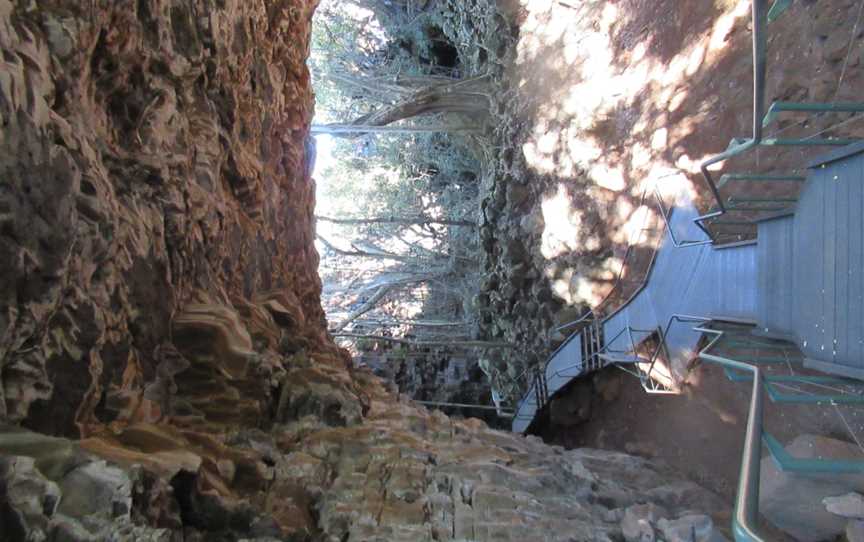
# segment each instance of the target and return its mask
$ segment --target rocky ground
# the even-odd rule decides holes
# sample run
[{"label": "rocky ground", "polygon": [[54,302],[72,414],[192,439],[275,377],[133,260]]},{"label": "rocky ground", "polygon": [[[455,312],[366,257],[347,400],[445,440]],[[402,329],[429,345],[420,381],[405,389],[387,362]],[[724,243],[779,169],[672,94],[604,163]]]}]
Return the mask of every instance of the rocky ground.
[{"label": "rocky ground", "polygon": [[52,539],[81,540],[232,540],[238,538],[265,540],[511,540],[515,541],[636,540],[656,530],[669,540],[685,540],[695,525],[700,540],[720,536],[711,518],[697,511],[712,510],[721,520],[729,518],[722,500],[692,483],[677,481],[671,473],[633,456],[585,449],[567,452],[534,439],[490,430],[477,420],[453,421],[441,414],[419,409],[385,394],[374,380],[354,374],[353,382],[362,387],[370,410],[346,426],[315,413],[267,432],[250,428],[237,430],[229,437],[196,434],[162,425],[134,425],[109,437],[79,443],[4,428],[2,444],[3,532],[12,540]]},{"label": "rocky ground", "polygon": [[455,420],[428,411],[391,392],[367,371],[351,369],[349,356],[326,335],[314,245],[314,188],[306,140],[314,102],[305,65],[314,0],[251,2],[236,0],[153,0],[0,2],[0,41],[4,62],[0,74],[0,310],[0,537],[4,540],[520,540],[636,540],[659,533],[665,540],[708,539],[727,525],[728,507],[712,493],[640,458],[588,449],[571,451],[489,428],[477,420]]},{"label": "rocky ground", "polygon": [[[583,447],[620,450],[672,466],[679,475],[713,491],[731,503],[736,497],[749,403],[750,386],[730,382],[719,367],[701,364],[692,371],[681,395],[659,396],[646,394],[637,379],[615,368],[608,368],[591,376],[576,380],[552,399],[539,415],[531,431],[546,442],[576,449]],[[864,491],[864,478],[854,475],[805,475],[779,471],[772,457],[765,454],[760,469],[760,511],[764,519],[760,528],[767,539],[808,541],[837,540],[859,519],[856,514],[842,514],[827,507],[822,500]],[[864,429],[860,405],[781,404],[767,401],[763,412],[765,428],[795,457],[804,458],[832,457],[860,461],[864,454],[853,437]],[[847,534],[848,541],[859,540]]]}]

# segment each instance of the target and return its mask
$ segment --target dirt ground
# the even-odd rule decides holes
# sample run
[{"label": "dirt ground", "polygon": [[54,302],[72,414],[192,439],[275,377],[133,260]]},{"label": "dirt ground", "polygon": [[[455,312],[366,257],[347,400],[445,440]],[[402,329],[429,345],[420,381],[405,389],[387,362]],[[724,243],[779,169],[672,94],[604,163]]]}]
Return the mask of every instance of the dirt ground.
[{"label": "dirt ground", "polygon": [[[731,503],[735,498],[751,391],[751,384],[730,382],[718,366],[707,363],[694,365],[680,395],[650,395],[643,390],[638,379],[616,367],[610,367],[598,373],[573,382],[553,398],[536,419],[530,430],[548,442],[570,448],[587,447],[624,451],[663,462],[694,482],[713,491]],[[818,434],[850,442],[864,437],[864,409],[859,405],[782,405],[773,403],[766,398],[764,408],[764,429],[786,444],[801,434]],[[790,344],[788,354],[791,363],[762,365],[767,374],[789,374],[790,369],[797,374],[808,374],[797,360],[801,353]],[[796,390],[782,389],[786,392],[825,393],[824,389],[802,386]],[[714,517],[718,525],[728,525],[730,517]],[[783,533],[768,531],[773,539],[784,540]]]},{"label": "dirt ground", "polygon": [[[659,459],[678,469],[690,479],[731,500],[735,496],[751,389],[749,384],[730,382],[724,375],[722,370],[710,364],[703,364],[693,370],[683,393],[679,395],[650,395],[645,392],[636,378],[614,367],[607,368],[591,378],[575,382],[557,397],[565,411],[576,395],[591,394],[590,418],[584,421],[581,417],[557,413],[553,415],[559,423],[553,422],[548,411],[541,414],[539,423],[531,429],[549,442],[572,448],[584,446],[618,450]],[[832,405],[809,406],[788,405],[780,407],[766,400],[765,428],[784,443],[801,434],[814,433],[849,441],[853,440]],[[860,407],[840,406],[841,411],[860,439],[864,425]]]},{"label": "dirt ground", "polygon": [[[611,257],[602,265],[603,271],[573,278],[573,270],[549,260],[548,273],[558,291],[570,289],[574,300],[597,303],[612,287],[608,271],[618,269],[633,228],[633,214],[646,187],[656,185],[672,189],[689,188],[705,210],[713,204],[698,168],[704,160],[725,150],[731,139],[752,136],[752,73],[750,19],[750,0],[601,0],[592,1],[522,0],[520,35],[511,76],[518,97],[512,106],[514,115],[523,121],[519,142],[529,172],[543,178],[547,189],[543,202],[546,225],[544,243],[576,252],[585,248],[612,248]],[[846,102],[860,100],[864,71],[864,26],[859,19],[861,3],[851,0],[797,0],[777,21],[768,24],[767,101]],[[765,137],[846,136],[864,134],[864,115],[836,114],[805,117],[786,113],[765,130]],[[806,167],[807,158],[831,149],[824,147],[762,147],[751,153],[728,161],[715,172],[792,173]],[[722,197],[795,197],[797,183],[732,183],[723,188]],[[724,226],[725,233],[749,237],[755,233],[751,226]],[[587,193],[576,184],[587,175],[593,183]],[[747,214],[735,213],[728,220],[748,218]]]}]

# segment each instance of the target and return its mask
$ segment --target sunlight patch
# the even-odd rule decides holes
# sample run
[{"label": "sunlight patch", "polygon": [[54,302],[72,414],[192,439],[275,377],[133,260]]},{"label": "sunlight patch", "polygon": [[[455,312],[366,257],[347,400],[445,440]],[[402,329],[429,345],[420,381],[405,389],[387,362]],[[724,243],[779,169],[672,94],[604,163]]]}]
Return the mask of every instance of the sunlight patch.
[{"label": "sunlight patch", "polygon": [[566,302],[568,304],[572,304],[574,301],[574,293],[571,288],[571,282],[573,278],[574,272],[573,268],[569,268],[564,271],[563,276],[552,281],[552,288],[555,295]]},{"label": "sunlight patch", "polygon": [[576,281],[575,290],[576,300],[586,303],[593,306],[601,302],[603,296],[598,293],[595,287],[596,286],[594,281],[579,276]]},{"label": "sunlight patch", "polygon": [[621,167],[614,167],[601,163],[591,167],[588,173],[598,186],[605,189],[617,192],[624,190],[627,184]]},{"label": "sunlight patch", "polygon": [[722,15],[718,19],[713,28],[709,44],[709,50],[716,51],[727,47],[727,36],[734,26],[738,18],[745,16],[749,13],[751,5],[751,0],[740,0],[733,10]]},{"label": "sunlight patch", "polygon": [[631,213],[623,228],[624,238],[628,244],[638,244],[644,230],[650,222],[655,213],[652,210],[648,205],[641,205],[636,211]]},{"label": "sunlight patch", "polygon": [[665,128],[659,128],[652,133],[651,146],[654,150],[661,150],[665,149],[668,143],[668,130]]},{"label": "sunlight patch", "polygon": [[550,132],[541,136],[538,140],[536,145],[538,153],[549,154],[554,153],[557,147],[558,141],[558,134]]},{"label": "sunlight patch", "polygon": [[584,303],[591,305],[595,305],[601,302],[603,297],[596,287],[595,281],[581,276],[577,276],[572,268],[569,268],[564,271],[563,275],[556,279],[552,279],[551,282],[553,293],[567,304],[572,305]]},{"label": "sunlight patch", "polygon": [[564,184],[559,184],[556,194],[544,200],[541,205],[542,213],[545,224],[542,236],[541,252],[545,259],[552,259],[566,253],[574,250],[581,245],[582,221],[580,214],[572,212],[568,191]]},{"label": "sunlight patch", "polygon": [[550,157],[545,155],[538,150],[537,145],[533,142],[529,141],[523,144],[523,154],[528,164],[533,167],[536,171],[544,173],[551,173],[557,170],[554,160]]}]

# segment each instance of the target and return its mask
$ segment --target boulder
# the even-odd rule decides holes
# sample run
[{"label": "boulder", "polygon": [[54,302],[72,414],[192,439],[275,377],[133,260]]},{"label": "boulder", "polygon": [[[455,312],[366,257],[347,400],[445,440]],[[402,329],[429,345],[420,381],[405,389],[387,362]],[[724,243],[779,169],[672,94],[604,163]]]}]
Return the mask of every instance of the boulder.
[{"label": "boulder", "polygon": [[[803,542],[816,542],[841,536],[846,528],[846,518],[833,514],[826,509],[823,498],[864,491],[864,475],[804,475],[779,471],[772,457],[766,457],[761,464],[760,491],[760,512],[776,527]],[[800,435],[785,447],[791,455],[798,458],[820,458],[847,459],[860,458],[860,451],[854,444],[822,436]]]},{"label": "boulder", "polygon": [[656,538],[654,526],[661,517],[666,514],[665,510],[653,504],[639,504],[628,507],[625,511],[621,523],[622,534],[626,542],[653,542]]},{"label": "boulder", "polygon": [[338,426],[345,426],[357,424],[362,420],[363,406],[360,398],[355,392],[352,381],[342,372],[319,366],[320,367],[294,369],[287,374],[283,381],[276,414],[277,421],[287,422],[311,415],[315,416],[327,425]]},{"label": "boulder", "polygon": [[666,542],[706,542],[710,540],[714,531],[714,527],[711,518],[706,515],[696,514],[688,514],[680,517],[674,520],[662,519],[658,521],[657,525],[662,534],[663,538]]},{"label": "boulder", "polygon": [[844,495],[833,497],[827,497],[822,501],[827,510],[833,514],[843,517],[857,519],[864,518],[864,496],[858,493],[852,492]]},{"label": "boulder", "polygon": [[45,540],[50,527],[50,519],[54,514],[60,501],[61,493],[57,484],[46,479],[37,469],[34,458],[19,456],[0,457],[0,532],[4,533],[3,540]]},{"label": "boulder", "polygon": [[864,542],[864,521],[858,520],[853,520],[848,522],[845,531],[847,542]]},{"label": "boulder", "polygon": [[85,524],[109,522],[115,517],[128,515],[132,507],[131,482],[124,470],[108,465],[105,461],[101,460],[82,465],[67,474],[59,483],[63,496],[58,511],[67,516],[77,518],[84,518]]},{"label": "boulder", "polygon": [[86,461],[78,445],[74,442],[66,439],[52,437],[9,426],[0,425],[0,457],[24,456],[33,459],[35,468],[48,479],[57,481],[65,473]]}]

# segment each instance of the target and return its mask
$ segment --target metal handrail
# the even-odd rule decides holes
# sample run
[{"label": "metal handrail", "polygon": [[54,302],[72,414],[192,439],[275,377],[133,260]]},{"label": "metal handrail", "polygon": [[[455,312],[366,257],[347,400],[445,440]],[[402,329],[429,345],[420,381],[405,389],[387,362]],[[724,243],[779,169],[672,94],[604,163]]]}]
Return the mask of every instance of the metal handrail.
[{"label": "metal handrail", "polygon": [[[554,372],[551,377],[575,378],[581,375],[585,366],[595,361],[602,354],[611,352],[614,353],[623,353],[623,351],[609,349],[612,344],[624,333],[625,329],[621,329],[610,341],[606,343],[599,349],[591,354],[588,358],[581,360],[577,363],[564,367]],[[529,401],[533,394],[536,398],[536,392],[532,393],[536,385],[536,381],[526,392],[523,396],[526,402]],[[532,404],[520,402],[516,404],[514,419],[525,419],[526,417],[519,414],[519,410],[522,404]],[[545,381],[549,378],[546,374],[549,364],[554,355],[545,363],[541,374]],[[571,375],[562,372],[576,367],[581,368],[579,373]],[[545,403],[541,403],[535,400],[533,404],[538,407],[542,407]]]},{"label": "metal handrail", "polygon": [[[753,108],[752,139],[737,140],[726,151],[708,159],[700,165],[701,172],[716,203],[716,209],[693,219],[694,223],[706,234],[707,239],[697,241],[679,240],[675,234],[670,221],[671,210],[666,210],[661,196],[655,187],[653,191],[665,228],[669,232],[673,245],[677,248],[708,245],[717,242],[704,221],[721,216],[727,212],[717,185],[708,168],[755,147],[762,141],[762,120],[764,116],[765,79],[766,69],[766,39],[764,28],[767,21],[766,0],[752,0],[753,77]],[[621,270],[613,287],[595,309],[591,309],[575,321],[560,326],[555,330],[562,330],[584,322],[596,315],[597,309],[605,304],[621,283],[628,259],[635,244],[631,243],[628,247]],[[600,320],[601,326],[625,308],[645,288],[651,275],[656,254],[656,246],[647,270],[639,286],[620,306]],[[571,341],[580,334],[580,330],[571,334],[549,357],[543,367],[543,375],[551,361]],[[647,188],[641,196],[640,207],[644,205],[648,192]],[[514,382],[525,375],[530,368],[526,368],[521,375],[510,381]],[[530,396],[532,385],[525,393]],[[581,365],[585,364],[587,360],[582,360]],[[661,342],[666,341],[661,336]]]},{"label": "metal handrail", "polygon": [[767,40],[764,30],[767,20],[766,0],[752,0],[753,79],[753,108],[752,139],[736,140],[726,151],[708,159],[700,165],[701,172],[716,203],[716,210],[706,213],[695,218],[694,222],[707,236],[709,240],[697,241],[685,241],[677,242],[667,219],[666,223],[676,247],[686,247],[712,244],[717,241],[704,221],[719,217],[727,212],[718,188],[708,168],[758,146],[762,140],[764,109],[766,62],[766,44]]},{"label": "metal handrail", "polygon": [[763,542],[763,538],[759,535],[757,530],[759,511],[759,493],[761,462],[761,448],[763,417],[763,376],[758,366],[714,354],[707,353],[724,335],[723,331],[697,326],[694,331],[717,335],[697,356],[701,359],[727,367],[752,373],[753,381],[750,406],[748,414],[746,430],[732,525],[733,534],[737,542]]},{"label": "metal handrail", "polygon": [[[730,368],[751,373],[753,384],[749,409],[732,526],[735,539],[740,542],[761,542],[765,539],[758,534],[759,493],[763,412],[763,376],[758,366],[714,354],[708,353],[724,335],[724,331],[696,326],[693,331],[716,335],[698,354],[698,358]],[[755,148],[762,142],[764,109],[766,61],[766,37],[764,31],[767,20],[766,2],[762,0],[752,0],[753,78],[753,111],[752,138],[744,140],[735,140],[726,151],[708,159],[700,165],[700,170],[716,203],[715,209],[692,219],[708,239],[695,241],[677,239],[659,193],[655,189],[655,194],[666,228],[675,247],[688,247],[714,244],[717,240],[704,222],[724,215],[727,211],[717,185],[708,168],[714,165]],[[672,325],[677,321],[711,321],[707,318],[676,314],[671,317],[665,329],[660,328],[659,347],[652,357],[652,367],[660,348],[667,348],[666,338]],[[650,270],[637,294],[645,286],[650,275]],[[628,305],[634,295],[615,312]],[[587,314],[576,323],[587,318]]]},{"label": "metal handrail", "polygon": [[[643,226],[639,231],[639,235],[636,241],[629,243],[623,259],[623,263],[613,286],[596,307],[588,311],[578,319],[555,329],[560,330],[587,321],[596,316],[598,310],[605,305],[623,282],[623,276],[634,247],[646,230]],[[640,281],[639,286],[630,294],[626,300],[599,321],[601,327],[610,319],[616,315],[632,301],[646,286],[653,270],[658,246],[654,245],[646,272]],[[543,367],[542,372],[545,376],[549,364],[555,356],[573,340],[581,334],[582,328],[574,332],[551,353]],[[623,330],[587,360],[582,360],[577,364],[566,367],[561,370],[577,367],[583,367],[588,363],[592,361],[601,353],[613,351],[608,349],[608,345],[613,343]],[[510,379],[510,383],[516,383],[530,371],[532,367],[526,367],[521,374]],[[639,208],[643,207],[649,195],[649,189],[646,188],[641,195]],[[580,375],[564,375],[557,371],[551,376],[562,376],[570,378],[574,378]],[[524,392],[523,397],[531,396],[533,385]],[[518,410],[521,403],[517,403],[516,408],[517,413],[514,419],[523,419],[518,414]],[[667,214],[663,212],[665,220]]]},{"label": "metal handrail", "polygon": [[[724,337],[725,331],[698,326],[692,330],[716,336],[698,352],[697,358],[730,368],[751,373],[753,384],[745,434],[745,439],[732,524],[734,538],[739,542],[764,542],[764,538],[758,534],[759,500],[759,489],[761,465],[761,446],[763,419],[763,376],[758,366],[708,352]],[[672,325],[677,322],[711,322],[711,318],[680,314],[674,314],[670,318],[665,328],[660,328],[659,345],[665,345],[667,336]]]}]

